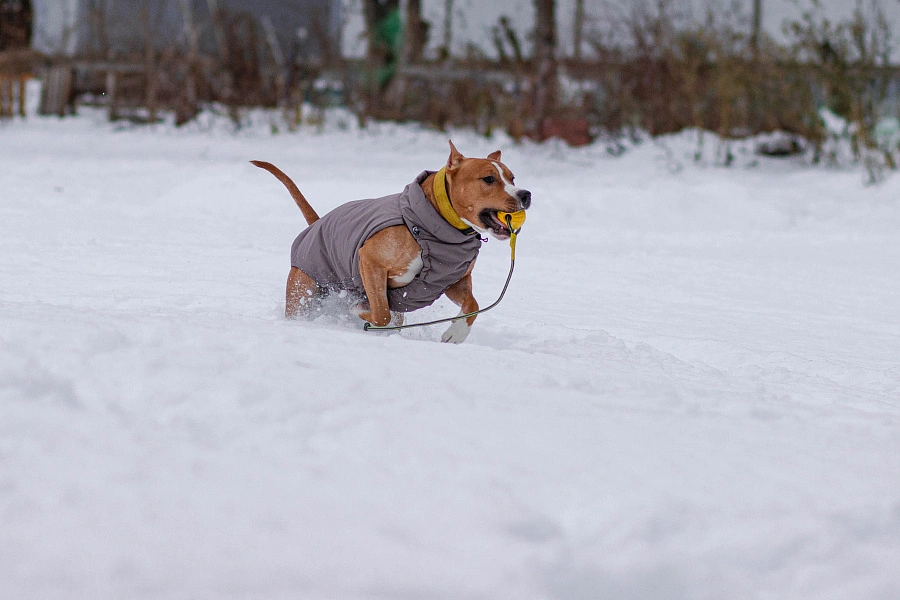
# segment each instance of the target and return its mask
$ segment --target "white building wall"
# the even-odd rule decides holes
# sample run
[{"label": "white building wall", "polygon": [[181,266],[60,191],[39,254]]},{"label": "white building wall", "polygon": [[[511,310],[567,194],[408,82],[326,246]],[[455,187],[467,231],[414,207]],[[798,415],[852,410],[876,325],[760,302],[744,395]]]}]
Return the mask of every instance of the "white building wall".
[{"label": "white building wall", "polygon": [[[32,0],[34,19],[33,49],[49,54],[71,54],[89,49],[91,41],[89,37],[90,26],[88,15],[89,0]],[[226,0],[218,0],[221,7],[233,11],[248,11],[257,15],[270,15],[287,53],[294,47],[299,29],[310,30],[310,21],[316,9],[327,10],[332,1],[339,6],[340,0]],[[106,0],[105,5],[109,15],[107,24],[110,43],[120,51],[126,51],[137,42],[142,43],[141,21],[139,17],[142,0]],[[152,17],[159,22],[158,39],[160,44],[184,43],[182,14],[177,0],[151,0],[150,8]],[[202,25],[204,37],[211,38],[212,33],[208,24],[208,3],[204,0],[192,0],[195,17]],[[338,34],[339,10],[333,10],[324,15],[327,21],[324,25]]]},{"label": "white building wall", "polygon": [[31,0],[34,13],[34,22],[32,44],[33,48],[50,55],[59,54],[72,54],[77,46],[79,9],[80,5],[79,0]]}]

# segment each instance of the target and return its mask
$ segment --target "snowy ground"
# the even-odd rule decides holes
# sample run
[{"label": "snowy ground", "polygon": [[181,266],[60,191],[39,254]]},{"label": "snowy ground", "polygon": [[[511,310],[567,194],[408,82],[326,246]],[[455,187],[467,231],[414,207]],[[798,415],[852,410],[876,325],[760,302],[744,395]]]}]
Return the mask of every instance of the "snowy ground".
[{"label": "snowy ground", "polygon": [[[349,318],[285,321],[281,315],[290,244],[304,221],[280,183],[246,161],[268,159],[291,174],[317,209],[398,191],[424,168],[438,168],[447,157],[446,136],[402,126],[272,135],[263,125],[235,134],[219,123],[153,130],[110,125],[91,113],[70,120],[32,119],[0,125],[0,579],[4,598],[288,599],[896,599],[900,588],[900,178],[866,189],[860,174],[771,161],[725,169],[691,164],[689,135],[639,146],[617,159],[598,147],[577,150],[485,140],[459,132],[453,138],[463,153],[482,156],[500,147],[518,182],[534,193],[534,206],[519,242],[517,271],[505,303],[479,319],[465,345],[439,344],[440,328],[390,335],[365,333]],[[508,266],[508,246],[491,240],[475,269],[476,296],[484,305],[497,297]],[[456,314],[444,301],[414,318]]]}]

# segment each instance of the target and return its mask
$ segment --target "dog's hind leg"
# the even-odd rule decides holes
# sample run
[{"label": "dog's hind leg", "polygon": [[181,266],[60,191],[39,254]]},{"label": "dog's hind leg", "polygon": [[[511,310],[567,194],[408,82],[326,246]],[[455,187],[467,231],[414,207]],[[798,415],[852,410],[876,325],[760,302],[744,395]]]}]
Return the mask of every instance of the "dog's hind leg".
[{"label": "dog's hind leg", "polygon": [[318,287],[315,281],[309,276],[301,270],[292,266],[287,280],[286,295],[285,314],[286,318],[294,318],[306,314],[314,299],[318,292]]}]

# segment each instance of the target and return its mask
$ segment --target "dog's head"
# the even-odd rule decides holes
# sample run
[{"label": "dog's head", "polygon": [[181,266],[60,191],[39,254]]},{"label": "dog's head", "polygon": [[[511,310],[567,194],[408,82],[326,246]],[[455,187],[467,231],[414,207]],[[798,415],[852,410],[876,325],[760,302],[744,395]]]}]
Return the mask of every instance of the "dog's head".
[{"label": "dog's head", "polygon": [[507,239],[511,234],[505,223],[501,222],[496,214],[500,211],[512,213],[530,208],[531,202],[531,192],[515,186],[513,173],[500,160],[502,154],[499,150],[488,155],[486,159],[464,157],[450,141],[450,154],[446,167],[447,179],[452,206],[463,221],[481,233],[490,232],[496,239]]}]

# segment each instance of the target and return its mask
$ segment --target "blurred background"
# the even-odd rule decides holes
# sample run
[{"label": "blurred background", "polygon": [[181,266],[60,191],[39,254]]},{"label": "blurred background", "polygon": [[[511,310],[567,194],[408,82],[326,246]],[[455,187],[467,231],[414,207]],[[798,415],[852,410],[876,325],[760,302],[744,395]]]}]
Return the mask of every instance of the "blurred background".
[{"label": "blurred background", "polygon": [[[872,163],[872,169],[896,169],[900,139],[900,72],[896,36],[899,0],[500,0],[489,3],[461,0],[0,0],[0,112],[7,117],[22,109],[16,93],[31,76],[43,80],[40,113],[67,115],[80,104],[102,104],[112,119],[153,122],[170,113],[182,125],[208,106],[227,112],[239,126],[242,111],[250,107],[278,108],[291,128],[318,121],[329,107],[345,107],[365,126],[368,119],[421,122],[435,128],[466,127],[488,136],[501,129],[515,139],[561,138],[575,146],[598,139],[614,140],[696,129],[729,141],[777,131],[758,146],[760,152],[772,155],[810,153],[814,161],[829,160],[828,140],[841,138],[858,161]],[[720,162],[730,161],[726,147]]]},{"label": "blurred background", "polygon": [[[0,0],[0,600],[128,599],[169,600],[424,598],[595,600],[900,599],[900,176],[898,84],[900,0],[319,0]],[[519,244],[516,272],[500,307],[479,318],[461,349],[439,344],[443,326],[387,336],[367,332],[339,299],[299,321],[282,318],[291,243],[305,223],[280,182],[247,162],[258,157],[286,169],[321,215],[346,201],[397,193],[417,174],[446,162],[449,136],[470,157],[497,151],[536,199]],[[483,305],[499,297],[510,265],[508,245],[494,240],[482,249],[473,277]],[[458,307],[443,298],[409,322],[455,315]]]}]

